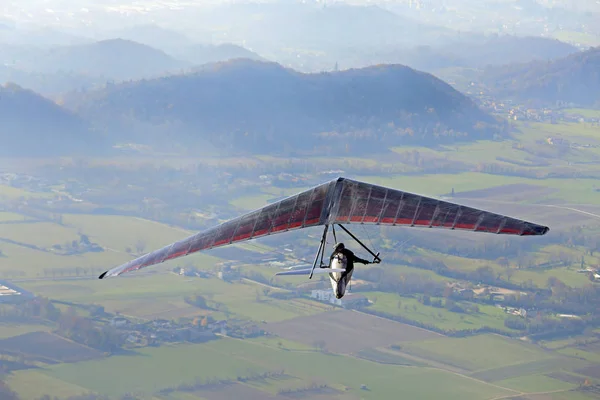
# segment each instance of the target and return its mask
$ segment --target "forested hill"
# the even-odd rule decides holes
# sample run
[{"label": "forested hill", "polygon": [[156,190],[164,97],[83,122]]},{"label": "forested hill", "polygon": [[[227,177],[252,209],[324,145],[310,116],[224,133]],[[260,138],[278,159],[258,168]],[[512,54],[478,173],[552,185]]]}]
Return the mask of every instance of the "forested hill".
[{"label": "forested hill", "polygon": [[502,133],[502,125],[489,115],[483,112],[468,98],[434,76],[400,65],[383,65],[334,73],[302,74],[273,63],[245,60],[234,60],[229,62],[210,64],[191,74],[113,85],[98,91],[75,94],[65,99],[65,105],[109,132],[135,140],[156,140],[167,133],[171,140],[191,145],[205,139],[221,148],[228,147],[256,152],[275,152],[291,148],[309,151],[320,146],[345,148],[345,143],[360,144],[364,150],[378,148],[384,145],[418,143],[428,144],[485,138]]},{"label": "forested hill", "polygon": [[540,105],[554,105],[557,101],[566,102],[572,102],[584,106],[600,105],[600,46],[589,50],[551,61],[540,61],[522,64],[490,68],[483,73],[482,80],[495,96],[515,99],[526,102],[534,102]]},{"label": "forested hill", "polygon": [[100,137],[91,134],[88,129],[88,124],[80,118],[67,110],[33,92],[12,84],[0,85],[0,156],[50,156],[59,155],[90,154],[102,149],[102,142],[108,146]]}]

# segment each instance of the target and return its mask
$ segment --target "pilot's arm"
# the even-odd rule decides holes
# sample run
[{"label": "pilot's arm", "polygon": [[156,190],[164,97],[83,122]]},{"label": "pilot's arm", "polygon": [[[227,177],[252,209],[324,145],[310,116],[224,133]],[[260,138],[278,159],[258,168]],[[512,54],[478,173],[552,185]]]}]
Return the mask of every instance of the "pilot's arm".
[{"label": "pilot's arm", "polygon": [[360,258],[355,255],[353,255],[354,261],[355,262],[361,263],[364,264],[370,264],[371,262]]}]

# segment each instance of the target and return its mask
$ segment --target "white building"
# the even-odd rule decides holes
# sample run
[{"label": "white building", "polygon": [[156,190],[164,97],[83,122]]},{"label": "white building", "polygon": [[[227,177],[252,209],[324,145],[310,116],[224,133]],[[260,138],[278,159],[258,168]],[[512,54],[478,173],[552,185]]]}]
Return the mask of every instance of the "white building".
[{"label": "white building", "polygon": [[331,290],[311,290],[311,297],[319,301],[326,302],[342,307],[346,308],[350,306],[360,305],[361,304],[366,305],[370,304],[369,303],[368,299],[364,296],[358,294],[348,293],[341,299],[337,299]]}]

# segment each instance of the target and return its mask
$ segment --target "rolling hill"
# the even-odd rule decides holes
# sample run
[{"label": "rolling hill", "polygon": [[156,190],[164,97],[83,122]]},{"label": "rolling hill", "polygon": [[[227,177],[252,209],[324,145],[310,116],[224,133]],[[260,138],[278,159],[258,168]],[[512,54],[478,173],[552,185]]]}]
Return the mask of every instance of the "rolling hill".
[{"label": "rolling hill", "polygon": [[247,59],[261,61],[267,61],[256,53],[249,50],[241,46],[225,43],[226,44],[212,45],[207,45],[199,44],[191,46],[180,52],[178,56],[196,65],[226,61],[237,59]]},{"label": "rolling hill", "polygon": [[549,60],[561,58],[579,52],[575,46],[553,39],[538,37],[521,37],[508,35],[483,37],[479,40],[458,41],[433,48],[441,53],[445,51],[455,55],[465,61],[462,66],[472,68],[483,68],[489,65],[500,65],[529,62],[537,60]]},{"label": "rolling hill", "polygon": [[139,79],[157,76],[184,68],[189,64],[177,60],[163,52],[154,48],[128,40],[118,39],[111,39],[83,45],[61,47],[50,50],[39,57],[29,68],[38,72],[52,73],[69,71],[85,75],[115,80]]},{"label": "rolling hill", "polygon": [[[493,37],[471,35],[467,38],[453,41],[445,44],[429,46],[419,46],[412,48],[397,48],[385,50],[365,51],[340,51],[331,56],[345,64],[397,63],[404,64],[416,69],[431,72],[444,68],[460,67],[465,68],[484,68],[490,65],[500,65],[531,62],[537,60],[553,60],[579,52],[577,48],[557,40],[537,37],[518,37],[508,35]],[[329,63],[333,62],[330,55]]]},{"label": "rolling hill", "polygon": [[86,44],[93,42],[93,40],[89,38],[61,31],[61,30],[49,27],[27,29],[27,28],[14,27],[14,29],[0,29],[0,43],[10,44],[18,46],[36,46],[41,47],[68,46]]},{"label": "rolling hill", "polygon": [[495,96],[506,98],[511,98],[540,105],[553,105],[557,102],[573,103],[583,106],[589,106],[600,105],[600,46],[583,52],[576,53],[553,61],[536,61],[529,63],[488,68],[483,73],[481,79]]},{"label": "rolling hill", "polygon": [[55,98],[60,96],[60,94],[75,90],[90,89],[96,85],[100,86],[105,83],[100,79],[81,74],[64,72],[44,73],[40,73],[32,72],[18,68],[9,67],[0,65],[0,85],[9,82],[30,90],[49,98]]},{"label": "rolling hill", "polygon": [[102,35],[105,40],[109,40],[116,37],[126,40],[131,41],[162,50],[168,54],[173,54],[172,50],[184,47],[188,47],[194,45],[194,41],[185,35],[174,30],[165,28],[155,24],[141,24],[122,29],[110,31]]},{"label": "rolling hill", "polygon": [[207,64],[194,73],[113,85],[101,90],[75,94],[65,99],[65,105],[107,131],[134,140],[178,142],[192,147],[210,142],[217,147],[252,152],[312,151],[318,148],[346,148],[346,144],[369,151],[379,149],[384,145],[415,143],[431,144],[461,140],[473,140],[503,133],[503,126],[489,115],[483,112],[468,98],[434,76],[400,65],[383,65],[334,73],[302,74],[276,64],[249,60],[235,60],[230,62]]},{"label": "rolling hill", "polygon": [[13,84],[0,85],[0,144],[0,156],[46,156],[69,155],[97,153],[102,147],[104,143],[102,139],[89,131],[87,123],[79,117],[42,96]]}]

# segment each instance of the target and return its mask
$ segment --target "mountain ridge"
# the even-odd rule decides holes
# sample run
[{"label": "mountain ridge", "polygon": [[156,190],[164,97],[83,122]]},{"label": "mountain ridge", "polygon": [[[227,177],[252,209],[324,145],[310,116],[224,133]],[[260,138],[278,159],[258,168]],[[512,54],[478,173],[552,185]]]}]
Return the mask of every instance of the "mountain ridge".
[{"label": "mountain ridge", "polygon": [[201,138],[210,141],[213,145],[258,152],[292,147],[306,151],[342,140],[363,145],[373,149],[384,144],[404,142],[413,143],[431,140],[442,142],[488,137],[504,134],[502,124],[476,106],[472,100],[434,76],[402,65],[381,65],[332,73],[301,73],[272,62],[238,59],[233,61],[206,64],[193,72],[148,80],[115,84],[103,89],[72,94],[65,98],[65,105],[104,130],[128,135],[133,140],[153,136],[158,139],[167,132],[169,137],[190,144]]}]

